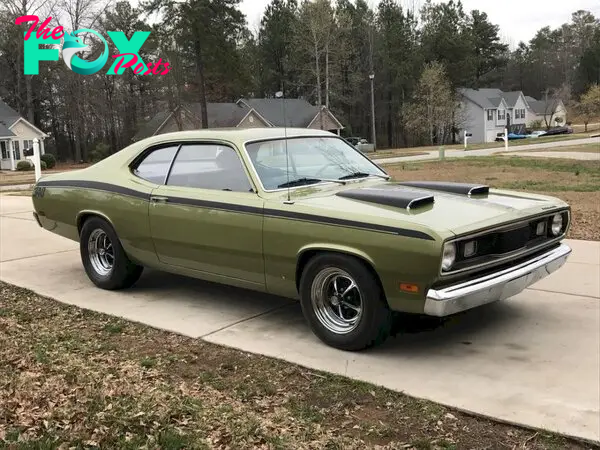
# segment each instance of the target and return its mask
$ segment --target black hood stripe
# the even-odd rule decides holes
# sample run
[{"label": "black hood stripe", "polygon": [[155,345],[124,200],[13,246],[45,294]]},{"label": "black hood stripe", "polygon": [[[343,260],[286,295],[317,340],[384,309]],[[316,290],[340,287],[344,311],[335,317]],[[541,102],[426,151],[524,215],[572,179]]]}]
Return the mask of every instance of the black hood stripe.
[{"label": "black hood stripe", "polygon": [[489,186],[480,184],[460,183],[455,182],[433,181],[407,181],[405,182],[400,182],[397,184],[418,188],[433,190],[443,192],[465,195],[470,195],[489,194]]},{"label": "black hood stripe", "polygon": [[[217,209],[242,213],[264,215],[264,216],[319,223],[330,225],[361,229],[370,231],[381,232],[401,236],[433,241],[435,238],[426,233],[416,230],[400,228],[350,220],[296,212],[271,209],[204,200],[171,196],[167,196],[169,204]],[[36,186],[45,187],[77,188],[98,190],[125,195],[150,201],[151,195],[143,192],[117,185],[102,182],[79,180],[70,180],[60,181],[39,181]]]}]

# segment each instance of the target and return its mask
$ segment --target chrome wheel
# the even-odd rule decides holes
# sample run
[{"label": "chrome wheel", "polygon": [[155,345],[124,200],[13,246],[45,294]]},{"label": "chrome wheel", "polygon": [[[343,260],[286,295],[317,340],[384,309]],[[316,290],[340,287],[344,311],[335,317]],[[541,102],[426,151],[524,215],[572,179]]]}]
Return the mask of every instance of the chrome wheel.
[{"label": "chrome wheel", "polygon": [[311,301],[314,312],[318,320],[327,330],[337,334],[346,334],[354,330],[358,325],[362,316],[363,308],[362,295],[358,286],[352,277],[346,272],[338,268],[328,268],[321,270],[314,278],[311,289]]},{"label": "chrome wheel", "polygon": [[114,248],[109,238],[104,230],[100,229],[95,229],[90,235],[88,241],[88,251],[90,263],[98,275],[107,276],[113,269],[115,260],[114,253]]}]

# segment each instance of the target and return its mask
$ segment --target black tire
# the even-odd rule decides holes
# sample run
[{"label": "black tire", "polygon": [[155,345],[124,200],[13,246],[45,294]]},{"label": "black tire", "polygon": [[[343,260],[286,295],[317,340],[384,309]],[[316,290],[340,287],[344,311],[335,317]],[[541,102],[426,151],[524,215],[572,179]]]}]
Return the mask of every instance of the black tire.
[{"label": "black tire", "polygon": [[[132,262],[126,254],[114,229],[105,219],[95,216],[86,220],[83,225],[80,235],[80,253],[82,262],[87,275],[89,278],[97,287],[108,290],[116,290],[131,287],[140,277],[143,271],[143,267]],[[103,232],[112,245],[112,266],[109,270],[106,266],[98,267],[99,261],[98,257],[92,255],[99,254],[99,252],[91,250],[90,246],[94,248],[94,244],[90,244],[90,238],[92,235],[97,236],[103,236]],[[104,261],[110,261],[110,258],[105,256]],[[92,237],[92,241],[97,241]],[[103,255],[108,253],[106,250]]]},{"label": "black tire", "polygon": [[[300,283],[300,297],[303,314],[314,334],[327,345],[346,351],[358,351],[380,344],[386,340],[390,334],[392,326],[392,313],[388,306],[378,281],[373,274],[362,261],[354,257],[335,253],[321,253],[312,258],[305,267],[302,273]],[[349,275],[355,283],[361,299],[361,311],[360,318],[355,321],[354,328],[343,332],[334,332],[324,324],[323,314],[316,311],[323,310],[314,304],[319,301],[313,299],[313,291],[325,292],[321,282],[323,275],[336,271]]]}]

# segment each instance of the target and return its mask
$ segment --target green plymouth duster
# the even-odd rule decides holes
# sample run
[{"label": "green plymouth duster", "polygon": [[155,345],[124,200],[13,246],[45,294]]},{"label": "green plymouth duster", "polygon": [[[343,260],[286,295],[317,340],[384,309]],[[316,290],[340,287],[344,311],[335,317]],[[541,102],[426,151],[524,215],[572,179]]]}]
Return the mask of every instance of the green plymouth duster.
[{"label": "green plymouth duster", "polygon": [[562,242],[570,226],[570,206],[555,197],[492,189],[485,185],[428,181],[394,182],[387,173],[341,137],[325,131],[305,129],[253,128],[200,130],[157,135],[135,143],[85,169],[43,176],[36,184],[32,194],[35,220],[46,230],[79,242],[82,264],[90,280],[101,289],[123,289],[133,285],[146,267],[300,300],[304,315],[313,332],[326,344],[343,350],[359,350],[380,343],[389,335],[395,311],[443,317],[513,296],[562,266],[572,250]]}]

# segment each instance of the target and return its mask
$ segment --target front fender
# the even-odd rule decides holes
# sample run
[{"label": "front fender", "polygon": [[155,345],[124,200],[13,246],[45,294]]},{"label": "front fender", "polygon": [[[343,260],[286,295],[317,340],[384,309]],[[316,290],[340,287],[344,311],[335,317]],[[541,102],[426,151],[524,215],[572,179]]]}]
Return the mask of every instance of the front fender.
[{"label": "front fender", "polygon": [[376,269],[374,260],[366,253],[364,251],[348,246],[336,244],[321,242],[323,243],[314,243],[306,245],[300,248],[297,254],[297,260],[298,262],[302,260],[302,256],[307,252],[314,251],[329,251],[348,254],[359,258],[370,264],[374,269]]}]

